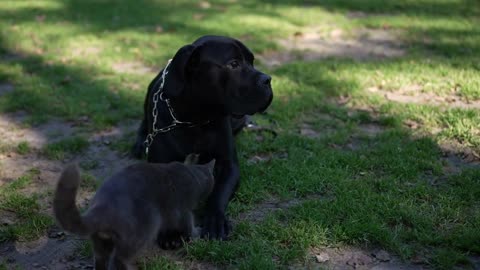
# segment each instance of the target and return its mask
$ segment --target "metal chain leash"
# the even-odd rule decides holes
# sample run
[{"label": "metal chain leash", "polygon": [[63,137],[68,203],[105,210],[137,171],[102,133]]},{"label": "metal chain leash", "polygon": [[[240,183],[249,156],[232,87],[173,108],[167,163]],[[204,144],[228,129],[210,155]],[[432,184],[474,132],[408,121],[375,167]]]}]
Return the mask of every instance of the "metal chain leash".
[{"label": "metal chain leash", "polygon": [[[175,116],[174,112],[169,99],[163,96],[164,92],[163,91],[166,75],[168,74],[168,68],[172,60],[170,58],[167,64],[162,73],[161,79],[161,83],[159,87],[153,96],[153,104],[154,104],[152,112],[153,120],[152,129],[152,133],[148,134],[144,142],[145,146],[145,152],[148,158],[149,148],[153,142],[155,136],[159,133],[165,133],[170,131],[180,126],[185,127],[193,127],[207,124],[211,121],[207,121],[199,123],[195,123],[183,121],[179,121]],[[157,104],[159,100],[164,101],[166,104],[170,114],[173,120],[171,124],[167,126],[160,128],[156,127],[158,112]]]}]

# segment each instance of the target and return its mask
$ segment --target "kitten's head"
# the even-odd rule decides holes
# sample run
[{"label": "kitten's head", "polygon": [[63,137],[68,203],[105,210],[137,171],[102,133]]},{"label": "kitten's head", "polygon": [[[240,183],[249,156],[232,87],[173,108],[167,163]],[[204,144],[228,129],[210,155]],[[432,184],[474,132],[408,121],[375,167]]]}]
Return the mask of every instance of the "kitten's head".
[{"label": "kitten's head", "polygon": [[214,178],[215,159],[213,159],[209,162],[204,164],[199,164],[199,158],[200,154],[192,153],[185,158],[184,164],[192,169],[200,184],[204,194],[204,196],[208,196],[211,192],[215,183]]}]

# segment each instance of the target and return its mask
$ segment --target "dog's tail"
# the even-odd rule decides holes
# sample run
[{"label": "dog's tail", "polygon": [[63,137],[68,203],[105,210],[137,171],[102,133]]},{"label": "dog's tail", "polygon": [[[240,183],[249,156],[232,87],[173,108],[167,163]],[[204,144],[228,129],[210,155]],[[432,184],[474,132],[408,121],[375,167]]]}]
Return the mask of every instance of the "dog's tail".
[{"label": "dog's tail", "polygon": [[68,164],[60,176],[54,196],[53,207],[55,217],[63,229],[72,233],[79,235],[86,236],[91,233],[89,228],[82,217],[78,208],[76,205],[76,196],[80,180],[80,173],[76,164]]}]

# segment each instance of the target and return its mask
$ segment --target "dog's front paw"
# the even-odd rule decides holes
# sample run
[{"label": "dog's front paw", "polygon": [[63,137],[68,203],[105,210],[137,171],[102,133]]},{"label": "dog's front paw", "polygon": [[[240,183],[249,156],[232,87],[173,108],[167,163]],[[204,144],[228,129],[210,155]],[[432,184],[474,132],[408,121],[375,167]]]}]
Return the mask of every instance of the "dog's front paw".
[{"label": "dog's front paw", "polygon": [[183,236],[182,234],[174,232],[170,232],[168,233],[161,233],[158,235],[157,242],[160,248],[166,250],[170,250],[180,248],[183,244],[184,241],[188,241],[190,237]]},{"label": "dog's front paw", "polygon": [[223,213],[216,212],[216,213],[207,214],[204,218],[201,236],[204,238],[226,240],[231,231],[232,227],[231,224],[227,218]]}]

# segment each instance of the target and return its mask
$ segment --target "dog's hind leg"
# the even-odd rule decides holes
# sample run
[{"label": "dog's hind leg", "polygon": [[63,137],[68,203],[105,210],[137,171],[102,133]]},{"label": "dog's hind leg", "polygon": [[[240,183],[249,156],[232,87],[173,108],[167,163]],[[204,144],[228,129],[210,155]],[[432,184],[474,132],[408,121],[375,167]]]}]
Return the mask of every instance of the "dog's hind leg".
[{"label": "dog's hind leg", "polygon": [[127,255],[126,257],[125,254],[121,254],[118,249],[115,249],[110,259],[109,263],[108,270],[136,270],[139,268],[131,262],[131,258]]},{"label": "dog's hind leg", "polygon": [[144,118],[141,123],[138,129],[137,134],[136,141],[134,145],[131,150],[131,154],[134,158],[141,159],[144,153],[145,149],[145,147],[144,142],[147,136],[148,130],[148,128],[146,122],[147,122],[145,118]]},{"label": "dog's hind leg", "polygon": [[94,257],[95,269],[98,270],[107,270],[109,259],[112,253],[113,249],[113,243],[111,240],[107,239],[101,239],[98,235],[94,235],[91,237],[92,245],[93,243]]}]

